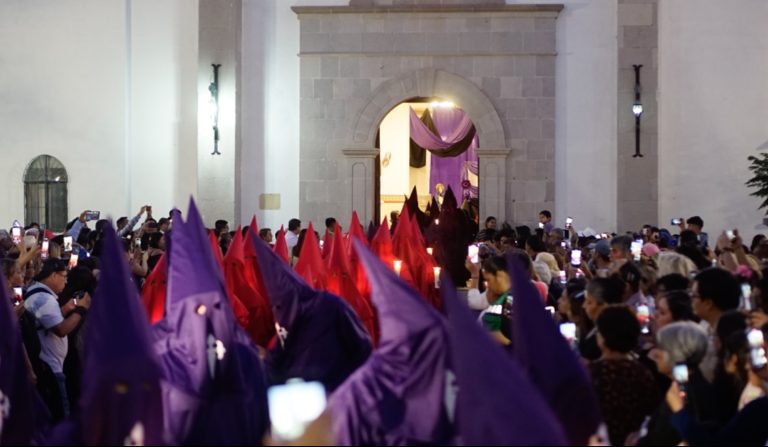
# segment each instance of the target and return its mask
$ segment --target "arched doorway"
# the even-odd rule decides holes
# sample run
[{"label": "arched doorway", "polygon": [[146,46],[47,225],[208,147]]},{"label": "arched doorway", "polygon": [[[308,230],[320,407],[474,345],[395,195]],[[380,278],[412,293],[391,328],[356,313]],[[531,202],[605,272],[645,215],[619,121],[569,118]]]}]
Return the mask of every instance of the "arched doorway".
[{"label": "arched doorway", "polygon": [[377,200],[375,216],[377,223],[394,211],[400,211],[404,195],[408,195],[416,187],[420,208],[424,210],[434,197],[440,204],[449,187],[457,199],[476,214],[479,209],[477,148],[479,140],[475,127],[468,115],[456,104],[444,98],[432,97],[428,98],[413,98],[400,103],[390,110],[381,121],[377,138],[379,153],[377,159],[376,190]]},{"label": "arched doorway", "polygon": [[65,166],[57,159],[49,155],[40,155],[30,162],[24,173],[25,223],[29,224],[35,222],[42,224],[55,231],[63,230],[66,226],[68,215],[68,203],[67,188],[68,176]]},{"label": "arched doorway", "polygon": [[[362,110],[352,118],[349,139],[344,142],[342,152],[346,160],[346,173],[344,182],[345,208],[337,214],[346,215],[355,209],[363,222],[383,216],[379,209],[379,180],[381,164],[380,143],[380,124],[386,115],[399,104],[412,98],[450,98],[468,114],[482,139],[478,151],[479,165],[480,221],[489,215],[511,217],[507,215],[506,191],[508,182],[507,158],[511,150],[506,144],[505,131],[499,115],[490,100],[483,91],[470,81],[458,75],[440,69],[426,68],[411,72],[384,82],[371,94]],[[314,205],[307,201],[306,206]]]}]

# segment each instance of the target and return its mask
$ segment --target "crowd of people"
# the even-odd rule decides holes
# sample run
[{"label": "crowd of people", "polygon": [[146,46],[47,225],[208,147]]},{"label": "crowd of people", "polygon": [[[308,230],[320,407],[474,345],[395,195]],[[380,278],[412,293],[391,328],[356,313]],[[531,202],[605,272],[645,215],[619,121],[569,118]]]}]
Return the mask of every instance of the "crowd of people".
[{"label": "crowd of people", "polygon": [[[37,422],[24,437],[11,437],[10,414],[22,407],[0,380],[0,441],[109,443],[124,440],[173,444],[262,442],[272,427],[272,442],[279,442],[277,412],[266,400],[268,387],[290,383],[292,378],[321,383],[328,394],[328,406],[297,442],[357,444],[460,443],[511,443],[645,445],[766,444],[768,431],[762,422],[768,414],[768,361],[763,340],[768,329],[768,239],[758,234],[747,247],[737,229],[725,230],[710,241],[699,216],[674,221],[674,231],[650,225],[619,235],[580,230],[570,217],[558,228],[547,210],[540,211],[538,227],[513,226],[489,216],[480,227],[451,200],[421,210],[411,197],[389,220],[363,227],[354,215],[346,233],[333,217],[326,219],[324,236],[295,218],[277,232],[256,225],[233,229],[222,219],[206,230],[193,204],[185,221],[177,209],[157,220],[146,205],[134,216],[92,221],[87,211],[71,221],[63,233],[55,234],[34,223],[0,232],[0,252],[11,320],[5,323],[17,333],[0,354],[0,379],[18,369],[32,388],[21,398],[45,403],[32,409]],[[76,436],[70,428],[99,402],[122,397],[120,378],[111,393],[93,386],[95,364],[108,368],[123,344],[114,341],[114,353],[92,347],[120,339],[109,328],[133,331],[143,343],[126,357],[150,362],[144,388],[157,379],[158,394],[133,406],[130,424],[80,425]],[[103,303],[96,324],[93,309],[114,295],[128,297],[118,311]],[[162,423],[153,439],[150,422],[134,422],[162,410]]]}]

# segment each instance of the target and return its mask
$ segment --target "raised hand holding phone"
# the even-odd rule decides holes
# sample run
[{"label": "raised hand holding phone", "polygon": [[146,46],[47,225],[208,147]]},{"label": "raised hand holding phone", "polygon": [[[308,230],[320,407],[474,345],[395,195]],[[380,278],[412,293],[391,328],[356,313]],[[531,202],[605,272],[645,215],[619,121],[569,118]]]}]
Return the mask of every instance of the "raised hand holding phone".
[{"label": "raised hand holding phone", "polygon": [[278,441],[290,441],[295,440],[304,435],[307,426],[319,417],[326,409],[326,392],[321,382],[305,382],[300,379],[291,379],[286,384],[273,386],[268,389],[268,400],[269,412],[272,425],[272,436]]}]

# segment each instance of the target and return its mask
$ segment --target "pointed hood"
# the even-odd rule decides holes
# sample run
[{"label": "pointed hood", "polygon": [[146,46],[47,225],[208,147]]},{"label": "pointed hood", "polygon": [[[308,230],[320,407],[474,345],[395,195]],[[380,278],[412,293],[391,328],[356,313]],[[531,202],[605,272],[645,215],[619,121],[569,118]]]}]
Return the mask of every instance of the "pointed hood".
[{"label": "pointed hood", "polygon": [[367,272],[372,288],[372,298],[378,311],[381,330],[380,345],[364,365],[353,374],[331,397],[329,406],[333,416],[333,428],[337,441],[343,445],[401,445],[446,444],[452,440],[453,432],[444,403],[446,374],[448,363],[447,333],[442,317],[423,301],[419,295],[359,242],[354,241],[355,248]]},{"label": "pointed hood", "polygon": [[445,193],[441,209],[443,208],[454,209],[458,209],[458,203],[456,198],[449,184]]},{"label": "pointed hood", "polygon": [[415,219],[420,231],[428,226],[430,220],[429,216],[420,209],[418,197],[417,188],[414,186],[410,195],[406,202],[409,210],[409,214]]},{"label": "pointed hood", "polygon": [[290,257],[285,234],[284,226],[281,225],[281,227],[277,235],[274,247],[275,254],[276,252],[281,259],[283,259],[286,263],[290,263]]},{"label": "pointed hood", "polygon": [[329,230],[326,228],[323,238],[323,245],[321,250],[322,258],[327,261],[328,258],[330,253],[331,245],[331,240],[332,236],[330,234]]},{"label": "pointed hood", "polygon": [[[237,320],[241,327],[248,331],[250,323],[250,313],[245,301],[251,300],[255,293],[248,282],[244,270],[244,253],[242,239],[242,232],[240,227],[238,227],[228,249],[227,253],[221,261],[223,271],[229,300]],[[216,248],[212,247],[215,253]]]},{"label": "pointed hood", "polygon": [[244,256],[244,265],[243,276],[248,283],[251,290],[255,291],[255,295],[246,295],[242,298],[249,311],[249,332],[259,346],[266,346],[275,334],[274,323],[271,306],[267,297],[267,292],[255,251],[252,241],[259,238],[259,228],[254,214],[246,234],[242,239],[241,244]]},{"label": "pointed hood", "polygon": [[315,289],[322,290],[326,288],[327,280],[327,271],[321,255],[317,238],[311,222],[310,222],[306,232],[302,244],[298,262],[295,266],[295,270],[297,274],[304,278],[309,285]]},{"label": "pointed hood", "polygon": [[39,433],[47,426],[49,415],[45,412],[41,413],[36,405],[40,400],[36,390],[30,381],[26,366],[21,335],[17,317],[7,293],[8,289],[5,280],[4,275],[0,275],[0,445],[31,445],[33,440],[39,440]]},{"label": "pointed hood", "polygon": [[352,277],[350,265],[345,241],[339,225],[336,224],[331,244],[332,244],[328,259],[328,279],[327,290],[332,293],[344,299],[352,308],[356,313],[368,332],[372,337],[375,333],[375,327],[372,307],[362,297]]},{"label": "pointed hood", "polygon": [[550,315],[544,308],[539,294],[527,273],[513,256],[507,255],[509,274],[512,280],[513,312],[512,329],[515,357],[527,372],[528,376],[548,403],[563,427],[566,437],[571,444],[584,445],[588,442],[590,436],[596,432],[601,420],[597,399],[587,372],[576,355],[561,335]]},{"label": "pointed hood", "polygon": [[146,279],[142,288],[141,295],[141,300],[147,315],[151,324],[155,324],[164,318],[167,286],[167,252],[163,253],[150,274]]},{"label": "pointed hood", "polygon": [[[368,240],[362,226],[360,222],[356,211],[353,211],[350,223],[348,235],[349,239],[354,238],[363,242],[366,247],[369,245]],[[352,245],[350,241],[350,252],[352,252]]]},{"label": "pointed hood", "polygon": [[[207,230],[208,237],[211,247],[212,252],[217,263],[223,272],[224,263],[223,265],[223,259],[222,250],[218,238],[215,233],[215,232],[211,230]],[[231,249],[231,243],[230,246]]]},{"label": "pointed hood", "polygon": [[456,384],[459,390],[455,398],[455,407],[457,435],[465,445],[566,445],[566,439],[556,417],[538,391],[528,380],[520,365],[479,325],[467,306],[459,301],[453,284],[447,275],[443,275],[441,293],[447,316],[449,328],[448,332]]},{"label": "pointed hood", "polygon": [[169,311],[164,325],[170,331],[154,345],[161,356],[168,383],[163,394],[169,432],[168,437],[173,443],[236,444],[259,443],[267,427],[266,390],[264,371],[257,349],[236,321],[227,296],[222,273],[216,263],[201,217],[193,200],[190,200],[187,222],[180,226],[174,225],[174,242],[171,248],[169,275]]},{"label": "pointed hood", "polygon": [[132,430],[139,425],[143,428],[143,440],[148,444],[163,444],[163,407],[161,395],[161,382],[163,378],[160,360],[153,348],[154,339],[140,303],[117,236],[111,225],[107,223],[102,237],[103,245],[100,280],[95,292],[85,328],[82,394],[78,416],[85,445],[107,445],[122,444],[131,437]]},{"label": "pointed hood", "polygon": [[313,290],[260,239],[253,239],[253,243],[264,274],[269,298],[272,304],[278,330],[278,342],[270,349],[267,359],[272,384],[282,383],[293,377],[303,377],[306,381],[317,380],[324,384],[329,393],[333,392],[347,377],[365,361],[371,350],[371,342],[357,315],[342,299],[328,292]]},{"label": "pointed hood", "polygon": [[386,218],[384,218],[381,225],[378,228],[375,235],[371,241],[371,250],[386,264],[391,265],[392,261],[394,258],[393,247],[388,223]]}]

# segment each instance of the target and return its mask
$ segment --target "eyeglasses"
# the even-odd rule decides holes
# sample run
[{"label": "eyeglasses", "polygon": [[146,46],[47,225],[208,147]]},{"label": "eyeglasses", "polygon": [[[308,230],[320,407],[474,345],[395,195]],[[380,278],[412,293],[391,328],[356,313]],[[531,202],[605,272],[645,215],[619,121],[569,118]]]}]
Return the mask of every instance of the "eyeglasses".
[{"label": "eyeglasses", "polygon": [[57,274],[63,277],[63,278],[67,278],[68,274],[69,273],[63,272],[54,272]]}]

